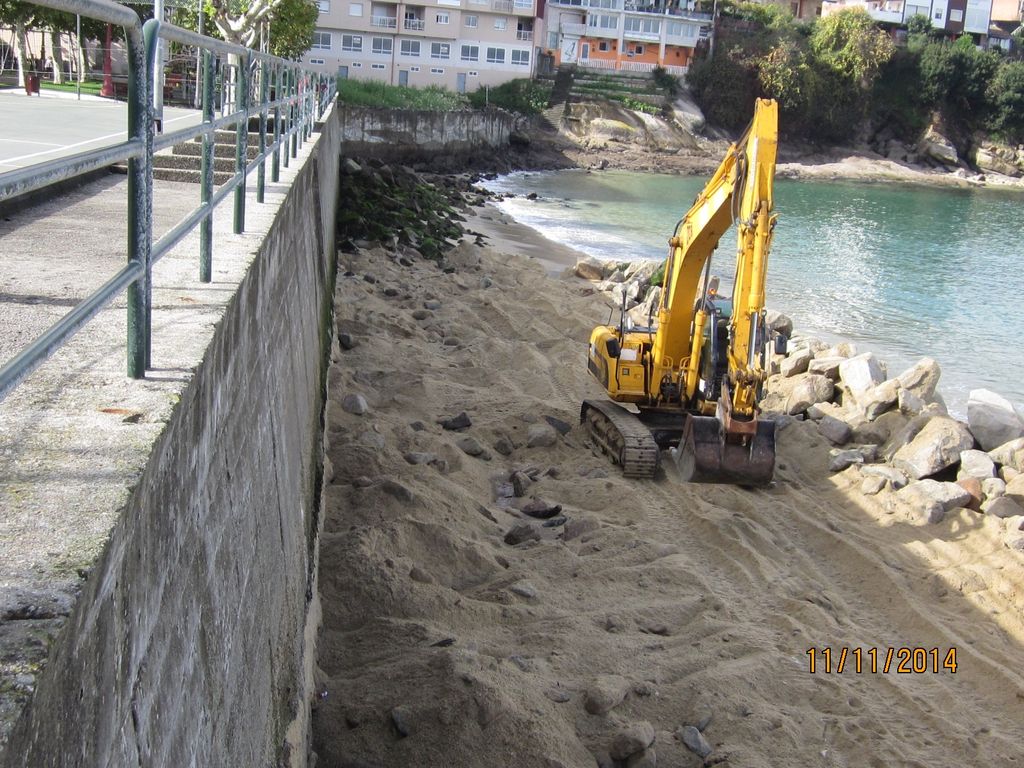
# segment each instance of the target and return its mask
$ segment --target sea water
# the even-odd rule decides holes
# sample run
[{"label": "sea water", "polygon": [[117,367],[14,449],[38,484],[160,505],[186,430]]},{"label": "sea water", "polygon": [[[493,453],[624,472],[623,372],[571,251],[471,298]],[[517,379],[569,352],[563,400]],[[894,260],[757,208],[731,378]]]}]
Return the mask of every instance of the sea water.
[{"label": "sea water", "polygon": [[[939,389],[954,415],[964,417],[969,390],[984,387],[1005,396],[1024,412],[1024,196],[1005,190],[961,189],[841,182],[778,180],[775,186],[775,210],[778,215],[768,269],[767,306],[791,316],[798,331],[830,341],[849,340],[885,361],[893,377],[923,357],[933,357],[943,369]],[[499,204],[502,210],[550,238],[603,260],[664,259],[669,236],[704,184],[703,178],[614,171],[572,171],[510,174],[488,184],[492,191],[513,195]],[[736,236],[733,229],[722,238],[712,260],[712,272],[720,277],[726,294],[735,268]]]}]

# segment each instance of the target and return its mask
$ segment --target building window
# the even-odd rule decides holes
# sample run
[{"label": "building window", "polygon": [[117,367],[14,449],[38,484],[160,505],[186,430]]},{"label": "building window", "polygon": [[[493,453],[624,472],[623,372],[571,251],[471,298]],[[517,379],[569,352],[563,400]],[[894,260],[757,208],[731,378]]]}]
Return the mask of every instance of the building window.
[{"label": "building window", "polygon": [[608,29],[617,29],[618,23],[618,17],[616,16],[603,14],[594,14],[589,16],[588,21],[588,25],[595,28]]},{"label": "building window", "polygon": [[332,46],[332,35],[328,32],[321,32],[317,31],[313,33],[311,49],[319,49],[330,50]]},{"label": "building window", "polygon": [[468,74],[469,77],[477,77],[479,73],[476,71],[469,71]]},{"label": "building window", "polygon": [[400,52],[402,56],[416,57],[420,57],[421,47],[420,41],[416,40],[401,40],[400,45]]},{"label": "building window", "polygon": [[963,11],[958,9],[950,9],[949,13],[949,17],[950,21],[955,22],[961,22],[963,19]]},{"label": "building window", "polygon": [[941,22],[943,15],[943,11],[940,9],[935,12],[934,17],[935,20],[940,20]]},{"label": "building window", "polygon": [[464,18],[464,23],[465,27],[470,28],[478,28],[478,15],[466,15]]},{"label": "building window", "polygon": [[363,4],[360,2],[354,2],[350,3],[349,10],[349,15],[355,17],[359,17],[363,16]]},{"label": "building window", "polygon": [[441,68],[431,68],[430,70],[431,74],[435,74],[439,75],[444,74],[445,69]]},{"label": "building window", "polygon": [[551,49],[556,49],[559,47],[558,36],[558,32],[549,32],[548,45],[547,47]]},{"label": "building window", "polygon": [[507,17],[496,17],[494,20],[494,30],[504,31],[507,27]]},{"label": "building window", "polygon": [[599,51],[604,52],[609,51],[609,43],[606,41],[600,41],[599,44]]},{"label": "building window", "polygon": [[450,43],[431,43],[431,58],[438,59],[446,59],[450,58]]},{"label": "building window", "polygon": [[479,61],[479,46],[473,45],[461,45],[461,61],[475,62]]},{"label": "building window", "polygon": [[450,18],[449,13],[445,12],[437,13],[435,18],[437,24],[444,25],[448,25],[450,22]]},{"label": "building window", "polygon": [[487,50],[487,63],[493,63],[504,64],[505,60],[505,49],[501,48],[493,48],[489,47]]},{"label": "building window", "polygon": [[318,9],[320,14],[326,14],[330,12],[330,0],[318,0]]},{"label": "building window", "polygon": [[377,54],[382,54],[391,55],[393,48],[393,40],[390,38],[384,38],[374,37],[372,40],[372,53]]},{"label": "building window", "polygon": [[358,62],[353,62],[349,65],[353,68],[360,68],[362,67],[362,63]]},{"label": "building window", "polygon": [[386,65],[381,63],[372,63],[370,68],[377,70],[382,70],[386,68]]},{"label": "building window", "polygon": [[530,55],[529,51],[523,50],[512,50],[511,55],[511,64],[514,65],[528,66],[529,64]]},{"label": "building window", "polygon": [[420,71],[420,67],[416,66],[409,67],[411,72],[418,72]]},{"label": "building window", "polygon": [[362,52],[362,37],[359,35],[342,35],[342,50],[352,52]]},{"label": "building window", "polygon": [[325,63],[324,59],[318,58],[310,58],[308,61],[309,64],[314,65],[322,65]]},{"label": "building window", "polygon": [[624,22],[624,30],[627,32],[639,32],[647,34],[660,34],[660,19],[652,19],[632,17],[627,17]]},{"label": "building window", "polygon": [[646,48],[642,45],[638,44],[633,47],[633,53],[636,55],[643,55]]}]

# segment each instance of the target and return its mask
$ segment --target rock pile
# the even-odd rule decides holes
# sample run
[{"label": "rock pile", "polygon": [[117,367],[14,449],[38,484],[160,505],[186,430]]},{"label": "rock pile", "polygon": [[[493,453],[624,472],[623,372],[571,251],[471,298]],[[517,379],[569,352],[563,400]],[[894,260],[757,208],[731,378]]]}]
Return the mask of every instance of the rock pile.
[{"label": "rock pile", "polygon": [[941,372],[937,362],[926,357],[891,379],[886,365],[870,352],[859,353],[852,343],[829,346],[814,338],[793,335],[785,356],[774,356],[762,409],[775,414],[783,427],[800,421],[805,429],[814,429],[831,444],[829,467],[833,472],[853,472],[861,476],[861,491],[868,495],[890,492],[887,502],[893,512],[902,509],[920,520],[938,523],[952,510],[961,507],[1007,519],[1007,544],[1018,549],[1024,546],[1024,421],[1008,400],[983,388],[970,392],[967,423],[951,418],[937,388]]},{"label": "rock pile", "polygon": [[344,158],[341,162],[342,181],[340,185],[337,226],[339,248],[350,249],[360,242],[376,241],[393,249],[403,246],[415,249],[418,255],[435,260],[461,240],[465,232],[463,224],[466,220],[463,215],[469,206],[482,206],[491,194],[475,184],[477,177],[469,174],[440,176],[418,172],[406,166],[387,164],[379,160]]},{"label": "rock pile", "polygon": [[[866,495],[890,494],[886,501],[894,511],[899,507],[925,522],[938,523],[952,510],[961,507],[1007,519],[1007,545],[1024,550],[1024,421],[1005,397],[981,388],[970,393],[967,424],[951,417],[937,388],[941,373],[937,362],[927,357],[891,379],[886,364],[870,352],[859,353],[853,344],[828,345],[815,338],[792,335],[786,355],[773,355],[762,409],[787,427],[796,420],[814,428],[831,446],[828,467],[833,472],[856,472],[861,476],[860,489]],[[620,262],[583,258],[572,268],[575,276],[591,281],[617,308],[625,304],[628,319],[638,326],[648,326],[656,315],[660,296],[662,264],[651,261]],[[768,311],[768,325],[774,332],[791,337],[793,322],[781,313]]]},{"label": "rock pile", "polygon": [[628,262],[604,261],[591,257],[578,260],[572,271],[576,276],[594,282],[596,290],[605,294],[615,307],[622,307],[624,301],[628,317],[635,325],[646,326],[652,319],[656,319],[663,272],[663,262],[644,260]]}]

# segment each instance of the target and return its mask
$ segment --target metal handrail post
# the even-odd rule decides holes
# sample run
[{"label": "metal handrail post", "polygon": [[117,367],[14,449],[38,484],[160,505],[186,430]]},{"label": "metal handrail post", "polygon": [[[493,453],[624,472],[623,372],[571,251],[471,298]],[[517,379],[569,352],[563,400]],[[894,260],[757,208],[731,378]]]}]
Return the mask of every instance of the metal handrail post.
[{"label": "metal handrail post", "polygon": [[279,65],[273,64],[274,80],[274,99],[275,103],[274,112],[274,147],[271,162],[271,180],[276,183],[279,181],[280,161],[280,147],[281,129],[280,122],[281,118],[280,109],[276,104],[281,98],[281,71]]},{"label": "metal handrail post", "polygon": [[284,67],[282,73],[284,80],[284,85],[283,90],[287,100],[285,109],[284,128],[284,132],[281,149],[284,168],[289,168],[290,158],[290,152],[289,147],[291,139],[292,117],[293,108],[292,97],[292,80],[290,68]]},{"label": "metal handrail post", "polygon": [[[205,206],[209,204],[213,194],[215,166],[214,149],[214,136],[212,129],[203,134],[202,140],[201,181],[201,203]],[[214,121],[215,107],[214,80],[214,55],[210,50],[203,50],[202,109],[204,123],[210,124]],[[200,281],[206,283],[212,282],[213,214],[213,210],[200,222]]]},{"label": "metal handrail post", "polygon": [[143,378],[146,370],[151,364],[152,290],[152,266],[150,257],[152,241],[152,190],[153,118],[151,110],[152,73],[158,40],[159,22],[150,22],[141,30],[142,34],[129,47],[128,108],[128,131],[131,138],[143,140],[146,149],[143,156],[129,159],[127,184],[128,206],[128,259],[138,263],[142,268],[141,277],[127,288],[127,373],[130,378]]},{"label": "metal handrail post", "polygon": [[260,92],[259,100],[261,107],[260,111],[259,142],[259,151],[261,158],[257,173],[257,203],[263,203],[265,198],[266,164],[266,140],[267,136],[266,123],[269,116],[267,105],[268,92],[267,73],[268,67],[266,62],[260,61],[259,66]]},{"label": "metal handrail post", "polygon": [[301,127],[297,122],[301,119],[300,108],[298,103],[299,93],[299,89],[298,68],[293,66],[291,76],[292,89],[291,98],[291,103],[292,117],[289,127],[291,131],[291,154],[292,158],[297,158],[298,150],[298,132]]},{"label": "metal handrail post", "polygon": [[239,56],[236,74],[236,90],[237,100],[236,111],[241,112],[236,128],[236,174],[241,173],[242,177],[234,192],[234,215],[233,230],[235,234],[240,234],[244,231],[245,221],[245,199],[246,187],[245,170],[247,162],[248,136],[248,116],[249,64],[252,57],[248,54],[244,56]]}]

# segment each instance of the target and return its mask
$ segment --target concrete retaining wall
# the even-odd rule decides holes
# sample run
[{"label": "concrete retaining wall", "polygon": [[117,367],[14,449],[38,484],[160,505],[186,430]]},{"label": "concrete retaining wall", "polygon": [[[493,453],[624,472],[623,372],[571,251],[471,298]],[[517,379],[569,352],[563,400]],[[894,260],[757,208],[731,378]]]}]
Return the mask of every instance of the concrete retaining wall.
[{"label": "concrete retaining wall", "polygon": [[516,121],[516,116],[502,110],[444,112],[378,109],[357,107],[343,107],[340,111],[342,152],[346,154],[401,160],[427,159],[445,153],[471,156],[478,153],[507,147]]},{"label": "concrete retaining wall", "polygon": [[0,760],[6,766],[249,766],[305,765],[312,675],[312,641],[318,621],[316,568],[325,355],[329,344],[340,128],[332,114],[213,335],[212,340],[153,449],[145,469],[95,563],[35,685],[33,698],[12,732]]}]

